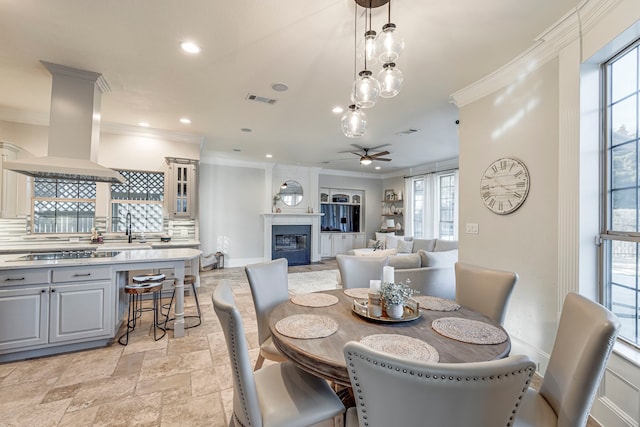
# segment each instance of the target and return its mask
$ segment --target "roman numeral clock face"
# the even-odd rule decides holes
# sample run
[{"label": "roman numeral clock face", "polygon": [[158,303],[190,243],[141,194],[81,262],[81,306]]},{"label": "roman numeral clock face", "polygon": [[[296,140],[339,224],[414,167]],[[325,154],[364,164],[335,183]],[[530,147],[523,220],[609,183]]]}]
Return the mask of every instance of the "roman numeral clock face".
[{"label": "roman numeral clock face", "polygon": [[530,185],[529,173],[524,163],[517,159],[509,157],[505,157],[495,161],[484,172],[481,179],[481,196],[485,206],[493,212],[502,215],[511,213],[518,209],[524,202],[528,194]]}]

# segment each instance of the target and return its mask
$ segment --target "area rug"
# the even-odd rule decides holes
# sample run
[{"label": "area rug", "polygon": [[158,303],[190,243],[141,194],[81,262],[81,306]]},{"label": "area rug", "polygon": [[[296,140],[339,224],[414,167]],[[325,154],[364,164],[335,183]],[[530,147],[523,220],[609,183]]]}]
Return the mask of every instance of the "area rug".
[{"label": "area rug", "polygon": [[291,294],[298,295],[317,291],[337,289],[341,288],[337,283],[338,272],[337,268],[332,270],[328,270],[297,273],[292,273],[288,274],[289,290]]}]

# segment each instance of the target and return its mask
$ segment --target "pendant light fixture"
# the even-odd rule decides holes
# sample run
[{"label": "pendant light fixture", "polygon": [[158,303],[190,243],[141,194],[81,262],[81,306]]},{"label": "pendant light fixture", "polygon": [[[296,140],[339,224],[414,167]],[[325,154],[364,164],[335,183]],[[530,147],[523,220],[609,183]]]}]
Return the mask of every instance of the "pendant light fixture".
[{"label": "pendant light fixture", "polygon": [[[362,109],[374,107],[379,97],[388,98],[396,96],[401,90],[404,79],[403,73],[396,66],[396,62],[404,48],[404,41],[391,21],[391,0],[354,0],[354,80],[350,95],[352,103],[341,117],[341,124],[344,135],[351,138],[363,137],[367,127],[367,118]],[[382,32],[376,35],[371,23],[372,9],[388,4],[388,21],[382,28]],[[365,28],[364,36],[358,45],[357,29],[358,5],[365,9]],[[374,76],[368,66],[374,65],[379,61],[383,63],[382,69]],[[363,64],[363,68],[356,77],[356,72],[358,61]]]},{"label": "pendant light fixture", "polygon": [[[360,108],[370,108],[374,106],[380,94],[380,84],[373,76],[372,72],[367,69],[367,60],[366,49],[364,55],[364,70],[360,71],[357,78],[354,83],[351,94],[351,101]],[[367,34],[371,35],[372,33],[376,34],[371,29],[371,1],[369,1],[368,14],[368,20],[365,14],[365,50],[366,48],[366,40]]]},{"label": "pendant light fixture", "polygon": [[382,32],[377,37],[375,50],[379,56],[379,60],[383,63],[387,63],[396,62],[404,48],[404,40],[397,30],[396,25],[391,22],[391,1],[389,0],[388,7],[388,22],[382,28]]},{"label": "pendant light fixture", "polygon": [[392,62],[384,64],[382,70],[378,73],[377,78],[381,88],[380,96],[384,98],[390,98],[396,96],[401,89],[404,78],[402,72],[396,68],[395,63]]},{"label": "pendant light fixture", "polygon": [[367,122],[366,114],[362,111],[354,104],[349,106],[347,111],[342,115],[341,122],[342,128],[344,135],[351,138],[355,138],[363,136],[366,130]]}]

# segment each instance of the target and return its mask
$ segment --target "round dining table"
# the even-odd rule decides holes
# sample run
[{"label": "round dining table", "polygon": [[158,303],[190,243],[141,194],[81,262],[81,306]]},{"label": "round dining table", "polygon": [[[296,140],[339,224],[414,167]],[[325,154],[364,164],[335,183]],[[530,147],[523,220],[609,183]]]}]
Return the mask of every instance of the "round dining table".
[{"label": "round dining table", "polygon": [[[501,325],[484,315],[464,307],[454,311],[437,311],[420,309],[420,316],[415,320],[399,322],[377,321],[355,313],[352,308],[354,299],[341,289],[320,292],[336,296],[338,300],[333,306],[313,307],[296,304],[290,300],[281,303],[270,313],[269,322],[273,341],[276,346],[288,359],[307,372],[344,386],[351,386],[343,352],[344,344],[349,341],[359,341],[364,337],[379,334],[394,334],[407,336],[426,342],[438,351],[440,363],[455,363],[487,361],[507,357],[512,346],[505,330],[506,341],[498,344],[473,344],[452,339],[440,334],[432,329],[432,321],[441,318],[463,318],[482,322],[504,330]],[[314,314],[331,318],[338,324],[338,330],[327,337],[306,339],[294,338],[281,334],[275,326],[278,321],[298,314]]]}]

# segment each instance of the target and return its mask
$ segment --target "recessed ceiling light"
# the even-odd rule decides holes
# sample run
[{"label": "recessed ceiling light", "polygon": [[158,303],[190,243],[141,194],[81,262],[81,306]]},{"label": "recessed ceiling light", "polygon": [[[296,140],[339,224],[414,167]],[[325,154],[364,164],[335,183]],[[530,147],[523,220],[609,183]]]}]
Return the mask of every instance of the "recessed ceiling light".
[{"label": "recessed ceiling light", "polygon": [[146,122],[139,122],[138,125],[142,127],[150,127],[150,124]]},{"label": "recessed ceiling light", "polygon": [[189,53],[196,54],[201,52],[201,48],[196,44],[194,42],[188,41],[181,41],[180,46],[184,51]]},{"label": "recessed ceiling light", "polygon": [[271,85],[271,88],[275,91],[280,92],[284,92],[288,90],[288,86],[286,84],[280,83],[275,83]]},{"label": "recessed ceiling light", "polygon": [[252,129],[248,128],[241,128],[240,130],[243,132],[247,133],[252,132]]},{"label": "recessed ceiling light", "polygon": [[264,157],[268,158],[272,158],[273,157],[272,154],[266,154],[266,156]]},{"label": "recessed ceiling light", "polygon": [[180,120],[179,121],[184,124],[191,124],[191,120],[188,118],[180,118]]},{"label": "recessed ceiling light", "polygon": [[380,170],[381,168],[381,166],[376,166],[375,168],[376,170]]},{"label": "recessed ceiling light", "polygon": [[334,106],[332,110],[333,113],[338,114],[342,113],[345,110],[340,106]]}]

